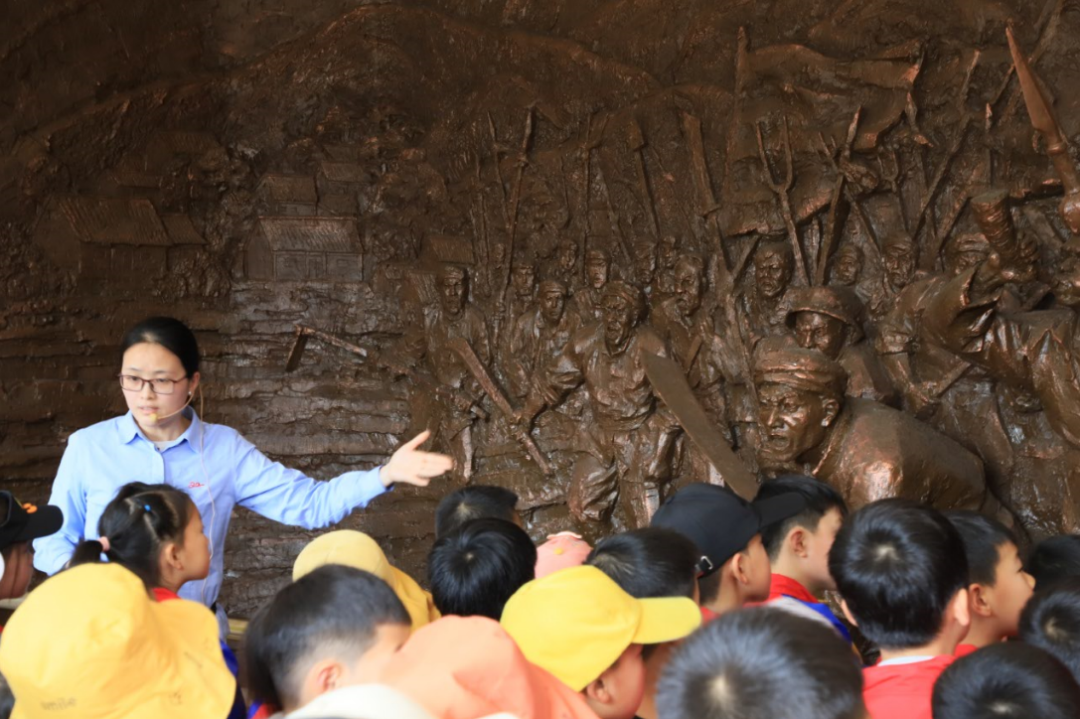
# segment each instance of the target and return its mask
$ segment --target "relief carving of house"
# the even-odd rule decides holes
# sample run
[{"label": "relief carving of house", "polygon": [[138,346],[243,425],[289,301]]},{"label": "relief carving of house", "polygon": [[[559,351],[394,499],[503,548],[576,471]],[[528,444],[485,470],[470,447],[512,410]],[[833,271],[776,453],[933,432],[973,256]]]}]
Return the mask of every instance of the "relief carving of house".
[{"label": "relief carving of house", "polygon": [[259,219],[257,231],[248,243],[245,253],[245,273],[248,279],[297,281],[302,280],[314,280],[347,282],[363,280],[362,246],[356,220],[352,218],[267,216]]}]

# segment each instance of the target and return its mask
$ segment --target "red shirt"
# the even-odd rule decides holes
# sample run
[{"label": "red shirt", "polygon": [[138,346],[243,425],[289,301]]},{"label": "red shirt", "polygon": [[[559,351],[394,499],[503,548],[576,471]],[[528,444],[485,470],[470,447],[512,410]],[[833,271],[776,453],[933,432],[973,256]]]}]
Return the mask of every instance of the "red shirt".
[{"label": "red shirt", "polygon": [[968,644],[959,644],[954,654],[954,658],[961,658],[977,651],[978,647]]},{"label": "red shirt", "polygon": [[946,655],[914,663],[868,667],[864,669],[864,698],[871,719],[932,719],[931,698],[934,684],[941,673],[954,661],[955,657]]}]

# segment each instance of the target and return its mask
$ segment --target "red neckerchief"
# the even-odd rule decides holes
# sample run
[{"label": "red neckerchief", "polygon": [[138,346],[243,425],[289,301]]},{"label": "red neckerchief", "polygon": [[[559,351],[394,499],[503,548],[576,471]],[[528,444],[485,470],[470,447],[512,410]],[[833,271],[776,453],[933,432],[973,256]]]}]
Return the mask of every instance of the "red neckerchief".
[{"label": "red neckerchief", "polygon": [[178,594],[168,589],[159,587],[155,587],[152,591],[154,597],[159,603],[171,600],[176,600],[180,599]]},{"label": "red neckerchief", "polygon": [[797,600],[809,603],[820,604],[820,600],[812,595],[801,583],[784,575],[773,573],[771,579],[769,601],[775,600],[783,596],[787,596]]}]

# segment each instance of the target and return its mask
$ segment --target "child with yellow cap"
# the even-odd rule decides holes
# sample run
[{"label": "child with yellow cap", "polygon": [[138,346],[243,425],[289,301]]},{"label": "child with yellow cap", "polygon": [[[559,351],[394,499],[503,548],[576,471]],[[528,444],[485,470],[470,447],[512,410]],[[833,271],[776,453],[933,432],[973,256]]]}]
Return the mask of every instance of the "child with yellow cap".
[{"label": "child with yellow cap", "polygon": [[0,648],[0,671],[6,677],[15,696],[14,719],[225,719],[233,706],[237,685],[223,658],[218,640],[218,625],[214,615],[203,605],[183,600],[156,602],[150,596],[140,578],[118,564],[90,564],[66,570],[45,581],[20,605],[5,628]]},{"label": "child with yellow cap", "polygon": [[506,604],[501,623],[529,661],[546,670],[583,697],[600,719],[632,719],[642,701],[646,679],[641,647],[683,639],[701,624],[699,606],[691,599],[684,597],[635,599],[595,566],[579,566],[562,570],[524,585]]},{"label": "child with yellow cap", "polygon": [[323,534],[308,544],[299,554],[294,564],[293,577],[294,582],[317,568],[329,564],[339,564],[370,572],[388,584],[401,601],[411,617],[413,630],[417,629],[440,617],[430,594],[408,575],[390,564],[382,549],[369,535],[353,530],[338,530]]}]

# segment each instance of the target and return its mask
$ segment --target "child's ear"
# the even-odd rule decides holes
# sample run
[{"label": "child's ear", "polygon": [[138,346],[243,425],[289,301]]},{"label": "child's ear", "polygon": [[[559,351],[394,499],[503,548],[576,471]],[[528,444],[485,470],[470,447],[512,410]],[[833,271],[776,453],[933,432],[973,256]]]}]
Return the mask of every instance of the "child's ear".
[{"label": "child's ear", "polygon": [[962,587],[953,598],[947,608],[947,613],[958,625],[966,628],[970,626],[971,622],[971,611],[968,590]]},{"label": "child's ear", "polygon": [[805,528],[797,526],[791,530],[786,541],[797,557],[804,558],[808,557],[808,550],[807,533]]},{"label": "child's ear", "polygon": [[310,675],[314,683],[314,689],[317,694],[326,693],[339,687],[343,674],[341,665],[332,659],[328,659],[317,663],[312,667]]},{"label": "child's ear", "polygon": [[851,612],[845,600],[841,598],[840,602],[840,606],[845,617],[852,625],[857,627],[858,623]]},{"label": "child's ear", "polygon": [[738,584],[743,585],[749,584],[750,578],[747,569],[748,556],[741,551],[735,553],[729,561],[731,571],[731,575],[735,578]]},{"label": "child's ear", "polygon": [[968,586],[969,606],[972,618],[979,617],[990,617],[993,613],[993,609],[990,603],[987,590],[982,584],[974,583]]},{"label": "child's ear", "polygon": [[605,683],[605,679],[607,672],[606,670],[602,675],[588,685],[582,692],[588,700],[596,704],[604,705],[608,705],[612,703],[612,697]]},{"label": "child's ear", "polygon": [[180,548],[177,543],[169,541],[162,544],[161,554],[162,562],[169,567],[176,569],[182,569],[182,562],[180,558]]}]

